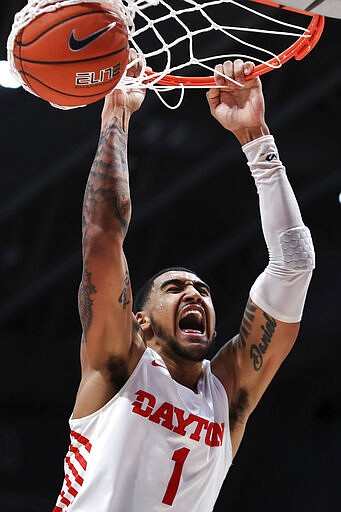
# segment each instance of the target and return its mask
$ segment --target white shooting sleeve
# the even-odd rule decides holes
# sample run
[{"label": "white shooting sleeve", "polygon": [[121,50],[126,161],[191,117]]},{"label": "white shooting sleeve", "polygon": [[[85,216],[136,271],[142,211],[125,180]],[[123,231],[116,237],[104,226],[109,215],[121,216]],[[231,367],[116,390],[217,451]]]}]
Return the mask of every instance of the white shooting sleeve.
[{"label": "white shooting sleeve", "polygon": [[287,177],[285,169],[279,158],[273,136],[265,135],[242,146],[258,191],[262,227],[264,236],[269,252],[269,263],[262,274],[258,277],[251,289],[250,296],[254,303],[273,317],[284,322],[293,323],[301,320],[305,299],[315,262],[315,257],[313,245],[309,229],[304,225],[296,199]]}]

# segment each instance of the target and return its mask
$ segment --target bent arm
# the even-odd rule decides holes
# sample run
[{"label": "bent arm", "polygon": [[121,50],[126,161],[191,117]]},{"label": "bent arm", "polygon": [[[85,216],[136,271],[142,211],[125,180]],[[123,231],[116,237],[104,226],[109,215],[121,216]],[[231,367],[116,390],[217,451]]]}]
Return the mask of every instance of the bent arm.
[{"label": "bent arm", "polygon": [[252,287],[238,335],[225,345],[212,361],[213,371],[223,383],[229,396],[232,437],[235,452],[239,444],[248,418],[294,343],[298,334],[304,303],[314,264],[314,252],[309,230],[304,226],[297,202],[278,154],[277,148],[264,119],[264,104],[260,79],[245,81],[245,75],[251,73],[253,65],[238,60],[233,63],[229,61],[223,64],[225,74],[232,76],[245,85],[239,89],[225,82],[222,92],[210,91],[208,96],[211,112],[225,128],[233,133],[239,141],[246,156],[258,192],[262,227],[269,254],[269,263]]},{"label": "bent arm", "polygon": [[231,411],[231,427],[236,429],[238,441],[238,433],[242,435],[246,420],[255,407],[297,338],[306,295],[314,266],[314,250],[309,230],[303,223],[298,205],[284,168],[281,162],[272,136],[267,134],[243,146],[258,191],[262,226],[263,232],[269,253],[269,262],[265,270],[256,280],[250,291],[250,298],[246,306],[239,334],[221,350],[217,357],[217,367],[229,395]]}]

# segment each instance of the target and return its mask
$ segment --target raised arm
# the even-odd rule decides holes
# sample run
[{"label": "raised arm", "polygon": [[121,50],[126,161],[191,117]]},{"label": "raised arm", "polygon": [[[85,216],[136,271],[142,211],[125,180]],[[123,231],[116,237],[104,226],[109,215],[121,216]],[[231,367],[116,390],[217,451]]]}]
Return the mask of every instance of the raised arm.
[{"label": "raised arm", "polygon": [[314,252],[309,230],[304,226],[298,205],[282,164],[274,141],[264,120],[264,101],[259,78],[246,81],[244,77],[252,72],[253,64],[239,61],[224,63],[224,69],[217,68],[242,83],[243,87],[228,84],[223,78],[217,76],[217,82],[227,88],[208,91],[208,100],[212,114],[223,126],[237,137],[245,154],[258,191],[262,229],[269,253],[269,264],[252,286],[242,321],[239,334],[223,347],[212,362],[213,371],[223,383],[228,393],[230,405],[230,419],[234,452],[236,452],[243,434],[247,419],[296,340],[306,294],[314,264]]},{"label": "raised arm", "polygon": [[106,97],[102,113],[101,131],[96,155],[87,182],[83,205],[82,245],[83,249],[83,272],[79,292],[79,309],[83,332],[81,347],[82,379],[75,406],[75,415],[79,417],[92,412],[102,406],[117,390],[132,370],[143,350],[141,342],[135,332],[132,311],[132,298],[128,267],[123,251],[123,243],[130,221],[131,211],[127,157],[128,126],[131,114],[139,108],[144,98],[144,93],[141,89],[128,91],[117,89]]}]

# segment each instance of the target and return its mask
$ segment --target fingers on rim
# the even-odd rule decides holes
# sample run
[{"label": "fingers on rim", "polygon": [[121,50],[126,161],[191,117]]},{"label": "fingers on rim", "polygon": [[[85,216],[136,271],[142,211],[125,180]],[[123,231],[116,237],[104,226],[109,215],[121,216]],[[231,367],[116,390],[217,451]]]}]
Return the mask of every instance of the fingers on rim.
[{"label": "fingers on rim", "polygon": [[232,84],[230,80],[228,79],[230,78],[234,80],[235,78],[235,61],[228,60],[221,64],[216,65],[215,70],[215,78],[217,85],[224,86],[231,86]]},{"label": "fingers on rim", "polygon": [[133,65],[128,68],[127,72],[127,76],[134,77],[138,77],[141,73],[145,59],[143,55],[143,54],[138,53],[134,48],[130,48],[129,53],[128,64],[133,63],[131,62],[136,61]]},{"label": "fingers on rim", "polygon": [[255,69],[255,65],[254,63],[250,61],[246,61],[244,64],[244,72],[245,76],[247,76],[251,74],[254,70]]},{"label": "fingers on rim", "polygon": [[217,64],[215,67],[214,77],[217,85],[223,85],[224,81],[224,77],[220,74],[223,73],[223,68],[222,64]]},{"label": "fingers on rim", "polygon": [[234,75],[233,77],[237,82],[242,83],[245,81],[244,67],[244,63],[243,60],[239,59],[236,59],[233,64],[233,71]]},{"label": "fingers on rim", "polygon": [[[251,74],[255,67],[254,63],[250,61],[245,62],[241,59],[237,59],[233,61],[228,60],[221,64],[215,65],[215,79],[217,84],[222,86],[231,85],[231,83],[226,77],[229,77],[238,82],[242,84],[245,80],[245,77]],[[226,76],[225,77],[220,75],[222,74]]]},{"label": "fingers on rim", "polygon": [[215,73],[214,75],[216,83],[221,86],[225,86],[229,84],[229,80],[224,77],[233,77],[233,65],[232,61],[226,61],[222,64],[217,64],[215,67]]}]

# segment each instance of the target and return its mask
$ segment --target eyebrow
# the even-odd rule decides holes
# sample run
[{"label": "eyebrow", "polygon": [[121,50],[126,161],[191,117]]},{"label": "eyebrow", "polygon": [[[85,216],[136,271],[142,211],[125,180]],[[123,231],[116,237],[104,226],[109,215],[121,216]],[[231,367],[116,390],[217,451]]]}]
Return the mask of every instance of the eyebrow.
[{"label": "eyebrow", "polygon": [[164,281],[161,285],[159,289],[164,290],[167,286],[171,285],[175,285],[181,288],[185,287],[186,283],[189,281],[192,283],[195,288],[204,288],[210,293],[211,293],[209,285],[204,282],[200,280],[184,280],[175,278]]}]

